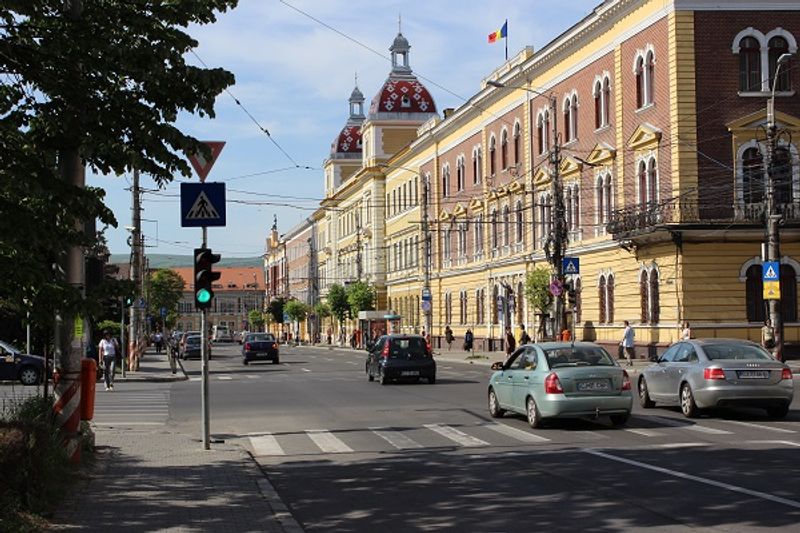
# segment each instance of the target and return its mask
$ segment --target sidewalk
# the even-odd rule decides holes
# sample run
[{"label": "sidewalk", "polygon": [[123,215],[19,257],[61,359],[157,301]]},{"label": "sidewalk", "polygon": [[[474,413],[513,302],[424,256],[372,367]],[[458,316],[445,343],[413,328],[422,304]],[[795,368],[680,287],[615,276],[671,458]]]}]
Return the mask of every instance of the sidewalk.
[{"label": "sidewalk", "polygon": [[[281,532],[302,533],[301,529],[248,452],[234,442],[212,443],[211,450],[203,450],[199,438],[170,431],[168,425],[152,430],[95,428],[96,455],[85,453],[80,470],[81,479],[72,489],[52,520],[52,529],[60,531],[115,532],[166,531],[175,532]],[[124,380],[118,373],[117,380],[132,382],[176,381],[188,379],[181,365],[173,374],[166,354],[156,354],[153,348],[143,354],[138,372],[128,372]]]}]

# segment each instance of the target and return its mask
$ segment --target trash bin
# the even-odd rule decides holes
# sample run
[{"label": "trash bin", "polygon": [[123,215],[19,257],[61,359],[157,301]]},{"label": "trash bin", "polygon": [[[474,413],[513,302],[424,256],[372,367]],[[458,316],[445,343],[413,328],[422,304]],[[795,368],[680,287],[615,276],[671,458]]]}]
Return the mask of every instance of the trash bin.
[{"label": "trash bin", "polygon": [[90,420],[93,418],[95,397],[95,389],[97,366],[97,362],[93,359],[85,358],[81,360],[81,420]]}]

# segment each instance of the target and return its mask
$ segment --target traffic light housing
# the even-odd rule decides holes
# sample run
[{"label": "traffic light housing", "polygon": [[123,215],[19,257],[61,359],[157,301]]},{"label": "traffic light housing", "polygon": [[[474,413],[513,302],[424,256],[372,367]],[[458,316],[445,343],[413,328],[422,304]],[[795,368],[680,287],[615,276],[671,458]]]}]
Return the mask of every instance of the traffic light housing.
[{"label": "traffic light housing", "polygon": [[124,296],[123,299],[123,303],[125,308],[130,308],[133,304],[134,300],[134,296]]},{"label": "traffic light housing", "polygon": [[211,307],[214,294],[212,286],[214,281],[220,279],[221,273],[212,270],[214,264],[220,261],[221,257],[219,254],[213,254],[212,250],[207,248],[194,249],[194,298],[196,309],[205,310]]},{"label": "traffic light housing", "polygon": [[567,305],[571,308],[575,307],[577,303],[577,299],[576,294],[575,285],[574,281],[568,281],[565,285],[565,290]]}]

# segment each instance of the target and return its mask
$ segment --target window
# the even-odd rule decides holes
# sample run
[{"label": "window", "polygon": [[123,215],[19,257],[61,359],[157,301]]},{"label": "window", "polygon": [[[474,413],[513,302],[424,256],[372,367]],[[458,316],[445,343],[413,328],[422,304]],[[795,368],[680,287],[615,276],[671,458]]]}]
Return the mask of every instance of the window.
[{"label": "window", "polygon": [[461,291],[460,296],[460,324],[463,325],[467,324],[468,320],[467,316],[468,314],[468,297],[466,291]]},{"label": "window", "polygon": [[603,80],[603,89],[602,112],[602,117],[603,121],[602,123],[604,126],[610,123],[609,117],[610,101],[610,76],[605,76]]},{"label": "window", "polygon": [[472,161],[473,169],[473,184],[478,184],[481,180],[482,166],[481,147],[477,147],[473,149],[473,157]]},{"label": "window", "polygon": [[746,313],[748,322],[756,322],[763,323],[766,317],[765,308],[765,303],[763,299],[762,268],[761,264],[754,264],[749,267],[746,273]]},{"label": "window", "polygon": [[636,88],[636,100],[637,108],[642,108],[645,103],[645,97],[644,93],[645,89],[644,70],[644,57],[638,56],[636,62],[635,70]]},{"label": "window", "polygon": [[548,193],[542,193],[539,198],[539,221],[541,229],[540,234],[542,241],[542,246],[549,238],[549,234],[551,230],[551,226],[552,220],[551,216],[552,210],[552,196]]},{"label": "window", "polygon": [[457,190],[460,191],[464,190],[465,184],[465,163],[464,156],[460,156],[457,160]]},{"label": "window", "polygon": [[582,310],[582,283],[581,278],[577,278],[574,285],[576,298],[575,303],[575,322],[576,324],[581,322]]},{"label": "window", "polygon": [[594,85],[593,92],[594,101],[595,121],[595,129],[598,129],[604,126],[603,117],[603,101],[602,82],[599,80],[597,80]]},{"label": "window", "polygon": [[458,239],[457,243],[458,247],[458,256],[463,258],[466,254],[467,225],[466,223],[460,223],[458,230]]},{"label": "window", "polygon": [[445,323],[449,325],[452,321],[452,294],[448,292],[445,295]]},{"label": "window", "polygon": [[474,240],[474,249],[476,254],[479,254],[483,252],[483,236],[484,232],[483,230],[484,226],[483,225],[484,223],[482,214],[477,217],[475,225]]},{"label": "window", "polygon": [[[778,58],[782,55],[789,52],[789,45],[786,39],[780,36],[775,36],[770,39],[768,43],[769,81],[768,82],[771,90],[775,75]],[[777,83],[774,89],[777,91],[786,91],[790,90],[789,75],[790,69],[785,66],[780,71],[778,76]]]},{"label": "window", "polygon": [[774,149],[773,158],[773,168],[774,200],[777,205],[792,203],[792,187],[793,183],[792,174],[792,160],[790,150],[785,146],[780,146]]},{"label": "window", "polygon": [[403,183],[402,196],[402,203],[401,207],[403,211],[404,210],[408,209],[409,205],[408,189],[408,185],[406,182],[404,185]]},{"label": "window", "polygon": [[443,244],[442,248],[443,252],[443,260],[449,260],[451,256],[451,237],[452,232],[450,228],[449,228],[444,231],[443,238]]},{"label": "window", "polygon": [[659,282],[659,274],[657,269],[653,268],[650,272],[649,281],[649,317],[652,324],[657,324],[660,319],[660,305]]},{"label": "window", "polygon": [[490,139],[489,150],[489,154],[490,162],[489,160],[490,170],[490,176],[494,178],[496,171],[496,140],[493,135]]},{"label": "window", "polygon": [[490,216],[490,234],[492,249],[497,249],[499,244],[498,227],[498,217],[496,209],[493,209]]},{"label": "window", "polygon": [[450,182],[450,169],[449,164],[445,164],[442,169],[442,197],[445,198],[449,196]]},{"label": "window", "polygon": [[516,220],[515,230],[516,234],[516,243],[523,243],[524,218],[523,205],[521,201],[517,201],[515,212]]},{"label": "window", "polygon": [[501,169],[506,170],[508,167],[508,131],[504,128],[501,133]]},{"label": "window", "polygon": [[597,225],[595,234],[600,235],[605,233],[605,226],[610,220],[613,207],[612,182],[610,173],[605,173],[598,176],[595,185],[595,198],[597,209],[595,220]]},{"label": "window", "polygon": [[511,231],[510,224],[511,226],[510,215],[510,211],[508,206],[504,206],[502,214],[503,218],[503,245],[508,246],[510,242],[511,235]]},{"label": "window", "polygon": [[634,72],[636,83],[636,96],[637,108],[640,109],[654,103],[654,62],[655,64],[654,52],[650,44],[646,49],[638,52],[634,62]]},{"label": "window", "polygon": [[649,50],[645,60],[645,106],[654,103],[654,53]]},{"label": "window", "polygon": [[514,162],[515,168],[519,166],[521,159],[521,142],[520,123],[516,121],[514,125],[513,142],[514,158]]},{"label": "window", "polygon": [[476,324],[483,324],[485,321],[484,305],[485,301],[485,294],[484,289],[478,289],[476,292]]},{"label": "window", "polygon": [[515,295],[515,300],[516,322],[519,324],[523,324],[524,316],[524,309],[525,305],[524,300],[524,287],[522,282],[518,282]]},{"label": "window", "polygon": [[537,118],[537,128],[538,150],[539,154],[543,154],[549,150],[550,118],[548,109],[544,109],[539,111]]},{"label": "window", "polygon": [[599,300],[599,313],[598,322],[601,324],[609,324],[613,323],[614,316],[614,278],[613,274],[602,274],[598,282]]},{"label": "window", "polygon": [[797,284],[796,273],[793,267],[784,263],[780,265],[780,273],[781,309],[782,319],[784,323],[797,322]]},{"label": "window", "polygon": [[500,306],[498,306],[499,300],[499,295],[498,286],[494,284],[493,288],[490,315],[491,323],[495,325],[499,323],[498,313],[494,311]]},{"label": "window", "polygon": [[658,179],[656,159],[651,157],[648,162],[647,169],[647,202],[651,205],[656,204],[658,200]]},{"label": "window", "polygon": [[577,139],[577,94],[574,92],[565,98],[563,103],[564,125],[564,137],[567,143]]},{"label": "window", "polygon": [[743,38],[739,44],[739,59],[740,91],[761,91],[762,87],[760,48],[759,42],[755,37],[749,36]]}]

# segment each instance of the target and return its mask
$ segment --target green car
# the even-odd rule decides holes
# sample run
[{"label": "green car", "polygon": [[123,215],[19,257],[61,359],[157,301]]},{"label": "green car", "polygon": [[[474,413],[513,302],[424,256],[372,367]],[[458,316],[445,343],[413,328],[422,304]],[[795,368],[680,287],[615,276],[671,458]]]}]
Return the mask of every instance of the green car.
[{"label": "green car", "polygon": [[549,342],[521,346],[505,362],[492,365],[493,372],[488,385],[488,402],[490,415],[495,418],[503,416],[506,410],[526,415],[531,428],[539,428],[547,419],[558,418],[595,417],[608,414],[614,426],[624,426],[628,420],[632,409],[633,398],[629,376],[603,348],[595,344],[586,342]]}]

